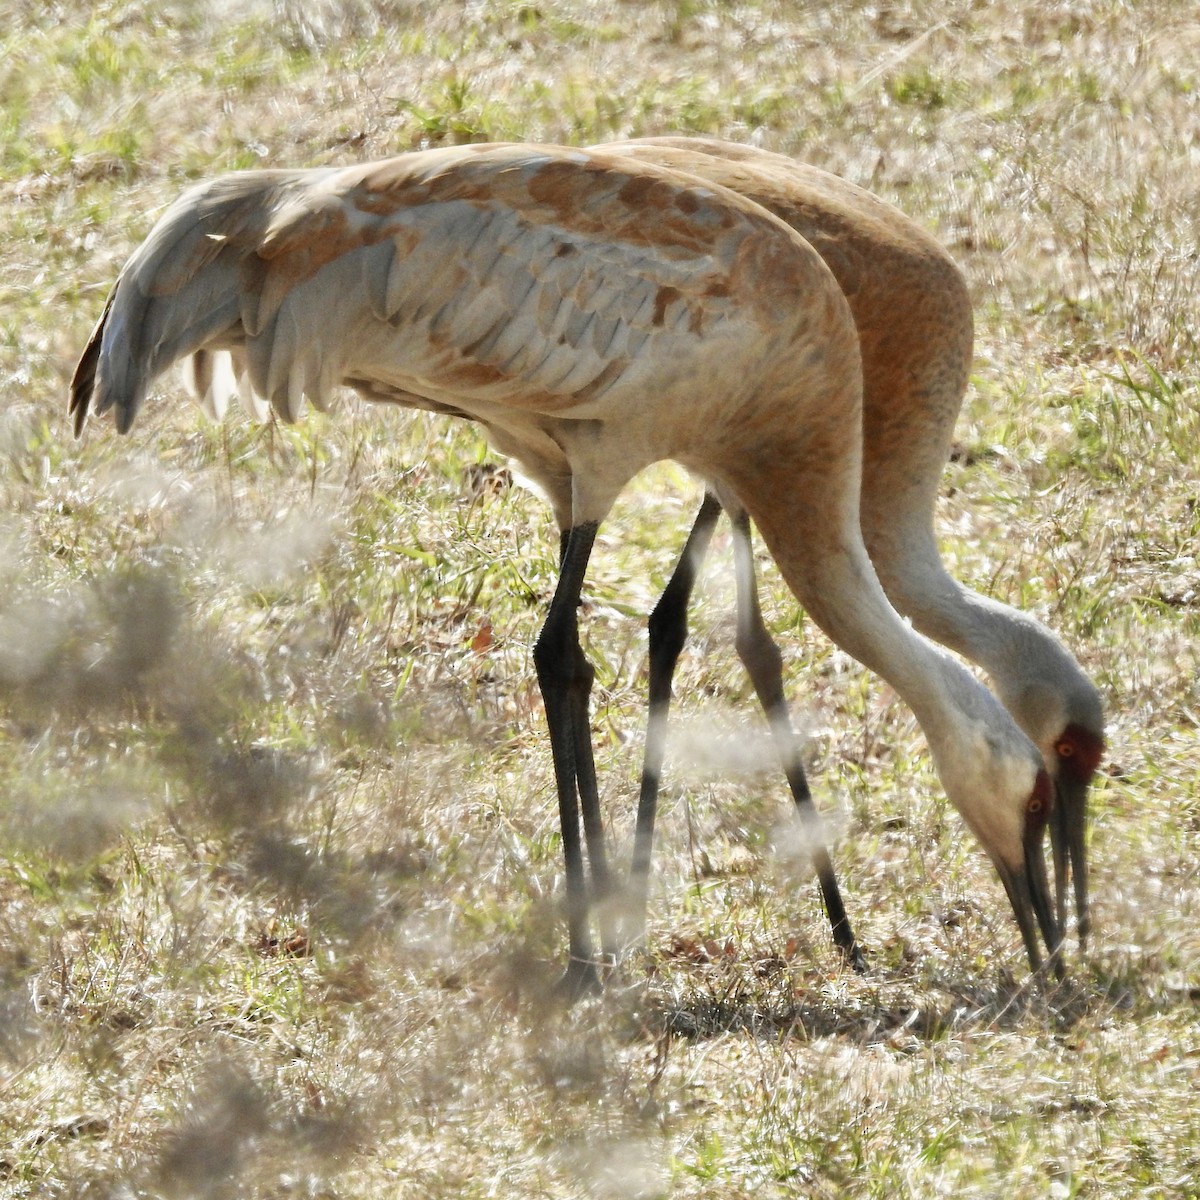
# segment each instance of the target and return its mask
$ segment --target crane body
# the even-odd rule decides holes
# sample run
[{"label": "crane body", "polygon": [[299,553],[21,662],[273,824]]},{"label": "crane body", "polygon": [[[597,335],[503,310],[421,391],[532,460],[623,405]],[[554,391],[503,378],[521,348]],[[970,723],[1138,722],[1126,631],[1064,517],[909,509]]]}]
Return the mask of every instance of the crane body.
[{"label": "crane body", "polygon": [[[1040,754],[995,699],[964,668],[909,629],[886,600],[860,534],[862,379],[859,336],[847,298],[819,253],[783,221],[733,191],[602,151],[507,145],[428,151],[343,169],[241,172],[195,187],[170,207],[123,269],[75,372],[70,405],[79,432],[89,412],[113,410],[118,430],[128,431],[152,383],[172,363],[191,358],[191,381],[218,407],[231,384],[287,421],[298,418],[305,398],[322,408],[340,384],[375,399],[472,419],[546,491],[562,533],[562,572],[533,655],[546,704],[563,833],[570,957],[564,988],[575,996],[597,982],[589,907],[610,892],[587,714],[592,672],[578,641],[577,604],[595,533],[622,487],[644,466],[667,457],[684,465],[755,522],[795,596],[836,643],[890,681],[918,715],[946,790],[989,853],[1008,891],[1033,967],[1041,965],[1039,933],[1054,956],[1062,939],[1050,903],[1041,843],[1053,796]],[[616,932],[600,906],[601,948],[616,953]],[[590,897],[581,847],[586,839],[593,877]]]},{"label": "crane body", "polygon": [[[1059,920],[1066,923],[1066,887],[1072,875],[1079,940],[1085,944],[1090,926],[1086,845],[1087,792],[1104,750],[1104,716],[1100,695],[1061,641],[1037,618],[975,592],[950,577],[938,552],[933,522],[937,492],[968,380],[973,346],[972,302],[961,270],[934,237],[903,212],[864,189],[816,167],[750,146],[701,138],[660,137],[608,144],[604,148],[736,191],[777,215],[814,247],[832,271],[851,308],[859,336],[864,378],[860,518],[865,544],[890,601],[923,633],[984,668],[1013,718],[1038,747],[1056,788],[1052,832]],[[643,774],[640,864],[648,864],[660,750],[651,740],[651,763]],[[756,648],[770,638],[750,611],[738,623],[755,631],[746,637]],[[670,698],[670,678],[651,681],[652,693]],[[783,749],[785,763],[799,760],[794,746]],[[681,635],[671,632],[669,639],[681,647]],[[778,717],[771,724],[788,738]],[[684,573],[693,579],[698,564]]]}]

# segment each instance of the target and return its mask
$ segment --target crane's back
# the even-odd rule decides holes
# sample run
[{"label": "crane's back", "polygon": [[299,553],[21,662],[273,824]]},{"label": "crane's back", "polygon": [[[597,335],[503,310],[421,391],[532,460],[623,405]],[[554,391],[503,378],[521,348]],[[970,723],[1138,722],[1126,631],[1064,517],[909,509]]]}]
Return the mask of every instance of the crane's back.
[{"label": "crane's back", "polygon": [[199,351],[235,349],[244,356],[250,388],[290,421],[306,396],[321,407],[337,385],[347,383],[374,397],[429,403],[485,422],[517,456],[582,455],[581,469],[617,459],[626,475],[663,456],[703,463],[771,441],[781,420],[793,427],[831,407],[820,380],[839,377],[836,422],[852,419],[857,372],[857,343],[844,299],[823,261],[801,237],[763,209],[731,192],[618,156],[556,147],[508,145],[429,151],[338,170],[248,172],[227,176],[186,193],[169,209],[123,270],[74,378],[71,405],[79,428],[89,409],[116,409],[118,428],[128,429],[152,380],[168,366]]}]

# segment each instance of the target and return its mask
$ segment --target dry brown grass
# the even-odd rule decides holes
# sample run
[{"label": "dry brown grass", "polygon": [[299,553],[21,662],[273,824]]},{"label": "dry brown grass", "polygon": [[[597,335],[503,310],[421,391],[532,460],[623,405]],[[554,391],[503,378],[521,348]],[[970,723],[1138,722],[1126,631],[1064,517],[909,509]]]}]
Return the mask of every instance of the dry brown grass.
[{"label": "dry brown grass", "polygon": [[[464,3],[18,4],[1,2],[0,549],[0,1194],[7,1196],[615,1197],[1200,1196],[1197,692],[1197,272],[1200,34],[1191,3],[936,4]],[[998,883],[940,795],[916,724],[891,693],[811,632],[763,563],[819,796],[840,831],[836,863],[875,970],[861,980],[838,970],[812,886],[788,852],[784,800],[731,649],[729,571],[715,560],[696,613],[663,809],[649,955],[632,959],[607,997],[563,1014],[544,1000],[563,946],[552,782],[528,652],[554,579],[554,538],[540,501],[490,473],[473,430],[355,406],[297,429],[205,424],[168,386],[127,441],[97,427],[76,444],[63,417],[65,382],[112,276],[159,209],[191,179],[257,163],[345,162],[444,140],[479,138],[579,141],[677,131],[720,134],[796,154],[872,187],[937,230],[966,268],[977,301],[978,360],[939,514],[947,556],[962,579],[1044,616],[1076,650],[1110,705],[1110,753],[1093,801],[1097,943],[1063,994],[1032,997]],[[606,809],[620,847],[628,836],[644,696],[643,622],[691,512],[694,486],[665,467],[638,482],[602,538],[588,594],[585,635],[601,669],[594,721]]]}]

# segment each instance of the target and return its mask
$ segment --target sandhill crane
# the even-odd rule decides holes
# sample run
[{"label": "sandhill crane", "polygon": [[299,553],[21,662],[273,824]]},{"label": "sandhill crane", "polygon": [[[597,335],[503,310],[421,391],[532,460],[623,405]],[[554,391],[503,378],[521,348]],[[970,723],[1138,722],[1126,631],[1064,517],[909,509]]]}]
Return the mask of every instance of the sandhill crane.
[{"label": "sandhill crane", "polygon": [[[910,629],[891,607],[874,573],[858,527],[862,377],[857,332],[843,291],[814,249],[778,219],[735,193],[619,156],[556,147],[511,145],[430,150],[348,168],[255,171],[228,175],[193,188],[172,204],[121,272],[74,374],[70,403],[77,434],[91,412],[113,410],[118,431],[128,431],[153,380],[174,362],[202,352],[236,350],[245,367],[246,387],[288,421],[298,418],[305,397],[321,408],[339,383],[375,399],[472,418],[546,490],[563,533],[560,577],[533,654],[550,730],[565,857],[569,960],[562,987],[572,997],[597,985],[579,814],[599,899],[609,890],[587,716],[593,672],[578,641],[577,603],[597,529],[623,486],[646,465],[670,457],[708,482],[725,505],[749,514],[799,602],[835,642],[890,682],[920,720],[947,793],[990,855],[1007,890],[1033,969],[1042,965],[1039,932],[1056,963],[1061,940],[1041,851],[1054,793],[1037,749],[971,673]],[[601,948],[615,953],[615,933],[600,905]],[[208,363],[193,382],[211,383]]]},{"label": "sandhill crane", "polygon": [[[895,207],[837,176],[769,151],[716,140],[666,137],[616,143],[601,147],[730,188],[779,216],[822,255],[848,299],[859,335],[864,374],[861,521],[865,543],[888,597],[921,631],[982,666],[1018,724],[1039,747],[1057,791],[1051,828],[1059,922],[1066,925],[1066,880],[1073,875],[1078,941],[1085,946],[1089,928],[1085,835],[1087,792],[1105,746],[1103,708],[1099,694],[1065,646],[1038,619],[962,586],[948,575],[937,550],[932,519],[938,486],[967,382],[973,343],[972,307],[963,274],[935,238]],[[634,890],[644,896],[672,668],[684,641],[687,597],[719,510],[709,496],[652,628],[650,721],[634,860]],[[738,617],[739,642],[753,660],[754,683],[768,673],[760,695],[783,746],[784,763],[798,762],[769,643],[743,565],[739,567],[739,606],[747,596],[747,610]],[[744,521],[734,514],[735,553],[742,564],[749,560]],[[803,783],[792,783],[799,804],[807,794]]]}]

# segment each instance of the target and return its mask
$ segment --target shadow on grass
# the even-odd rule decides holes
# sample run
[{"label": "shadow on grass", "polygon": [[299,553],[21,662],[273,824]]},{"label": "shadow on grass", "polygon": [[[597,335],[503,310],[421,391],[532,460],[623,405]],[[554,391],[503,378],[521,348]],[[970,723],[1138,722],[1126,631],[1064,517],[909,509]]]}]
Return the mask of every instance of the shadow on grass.
[{"label": "shadow on grass", "polygon": [[735,970],[689,971],[682,980],[676,975],[666,985],[651,983],[639,1014],[648,1036],[671,1036],[694,1040],[714,1039],[733,1032],[768,1039],[795,1038],[806,1042],[834,1037],[862,1045],[905,1042],[934,1043],[961,1032],[1014,1029],[1032,1024],[1066,1035],[1075,1028],[1119,1012],[1132,1017],[1141,1012],[1197,1004],[1199,989],[1164,989],[1159,979],[1112,972],[1102,963],[1081,964],[1065,982],[1016,978],[1004,969],[991,983],[976,976],[943,973],[922,975],[876,968],[864,977],[807,977],[778,960],[767,959]]}]

